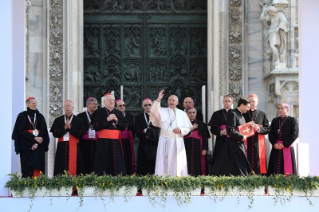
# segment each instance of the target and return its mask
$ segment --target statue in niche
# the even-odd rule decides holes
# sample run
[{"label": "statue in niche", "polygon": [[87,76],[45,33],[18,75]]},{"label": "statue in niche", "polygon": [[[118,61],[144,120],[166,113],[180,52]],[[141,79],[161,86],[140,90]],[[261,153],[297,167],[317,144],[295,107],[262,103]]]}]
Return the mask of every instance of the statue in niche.
[{"label": "statue in niche", "polygon": [[268,6],[264,3],[260,3],[261,7],[262,5],[262,10],[263,10],[261,14],[260,19],[264,21],[270,22],[270,26],[268,32],[268,39],[272,52],[273,62],[278,63],[282,62],[282,63],[286,62],[286,56],[287,40],[286,35],[289,30],[288,27],[288,23],[287,19],[285,15],[282,11],[278,11],[276,7],[272,6]]}]

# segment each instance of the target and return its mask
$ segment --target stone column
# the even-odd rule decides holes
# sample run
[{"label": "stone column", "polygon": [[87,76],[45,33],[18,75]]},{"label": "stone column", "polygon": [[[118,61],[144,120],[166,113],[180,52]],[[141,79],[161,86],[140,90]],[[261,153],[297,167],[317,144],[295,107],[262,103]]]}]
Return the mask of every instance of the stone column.
[{"label": "stone column", "polygon": [[319,76],[318,65],[315,63],[319,60],[315,50],[319,49],[319,41],[318,37],[319,33],[318,21],[319,1],[307,0],[299,0],[299,6],[298,10],[299,14],[299,44],[300,58],[299,71],[300,69],[299,78],[300,87],[299,91],[300,123],[299,121],[300,132],[300,139],[301,143],[309,143],[310,175],[319,175],[319,169],[317,163],[319,160],[319,155],[318,153],[319,145],[318,141],[315,137],[315,133],[318,120],[315,113],[314,108],[319,104],[319,100],[316,97],[316,90],[315,88],[318,83]]},{"label": "stone column", "polygon": [[65,50],[65,70],[64,76],[66,80],[65,95],[65,99],[72,99],[74,106],[74,112],[75,114],[79,113],[83,111],[83,0],[79,0],[75,1],[71,0],[67,0],[65,3],[65,8],[66,8],[64,12],[65,16],[65,23],[64,28],[65,32],[64,36]]}]

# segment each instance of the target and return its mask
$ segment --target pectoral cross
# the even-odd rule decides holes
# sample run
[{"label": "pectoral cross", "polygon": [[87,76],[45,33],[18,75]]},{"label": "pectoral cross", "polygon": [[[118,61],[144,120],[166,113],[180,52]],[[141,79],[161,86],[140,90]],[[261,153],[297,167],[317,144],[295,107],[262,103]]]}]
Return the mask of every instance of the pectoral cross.
[{"label": "pectoral cross", "polygon": [[277,130],[278,134],[280,133],[280,129]]},{"label": "pectoral cross", "polygon": [[116,125],[114,121],[112,124],[116,129]]}]

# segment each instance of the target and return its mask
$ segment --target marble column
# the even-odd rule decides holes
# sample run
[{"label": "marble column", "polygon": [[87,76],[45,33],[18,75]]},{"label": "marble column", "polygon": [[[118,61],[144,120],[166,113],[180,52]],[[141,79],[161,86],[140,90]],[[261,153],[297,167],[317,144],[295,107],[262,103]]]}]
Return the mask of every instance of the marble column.
[{"label": "marble column", "polygon": [[318,140],[315,136],[315,133],[318,121],[315,108],[319,104],[319,100],[316,96],[316,90],[315,88],[318,83],[319,75],[319,70],[317,62],[318,60],[318,55],[315,51],[319,49],[319,41],[318,37],[319,33],[319,28],[317,23],[319,16],[319,1],[313,0],[299,0],[299,6],[298,11],[299,15],[299,55],[300,59],[299,70],[300,70],[299,77],[300,88],[299,93],[300,121],[299,125],[300,129],[300,139],[301,143],[309,143],[310,175],[319,175],[319,168],[317,163],[319,160],[319,156],[318,152],[319,146]]}]

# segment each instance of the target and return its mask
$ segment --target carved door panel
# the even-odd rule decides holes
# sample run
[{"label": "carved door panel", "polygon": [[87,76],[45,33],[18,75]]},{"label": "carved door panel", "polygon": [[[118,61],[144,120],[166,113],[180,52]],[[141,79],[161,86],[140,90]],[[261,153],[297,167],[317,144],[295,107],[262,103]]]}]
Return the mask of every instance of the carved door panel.
[{"label": "carved door panel", "polygon": [[141,111],[141,104],[144,98],[148,97],[152,99],[157,98],[158,93],[162,88],[167,91],[162,105],[166,105],[166,100],[171,93],[177,95],[180,101],[180,108],[184,98],[189,96],[193,98],[197,107],[201,108],[201,86],[206,85],[207,75],[207,34],[206,23],[207,19],[206,0],[199,0],[195,1],[189,0],[152,0],[148,1],[132,0],[113,1],[108,0],[96,1],[84,1],[84,102],[90,95],[99,98],[107,92],[114,90],[116,98],[120,98],[120,85],[124,86],[124,100],[127,106],[127,110],[135,115]]}]

